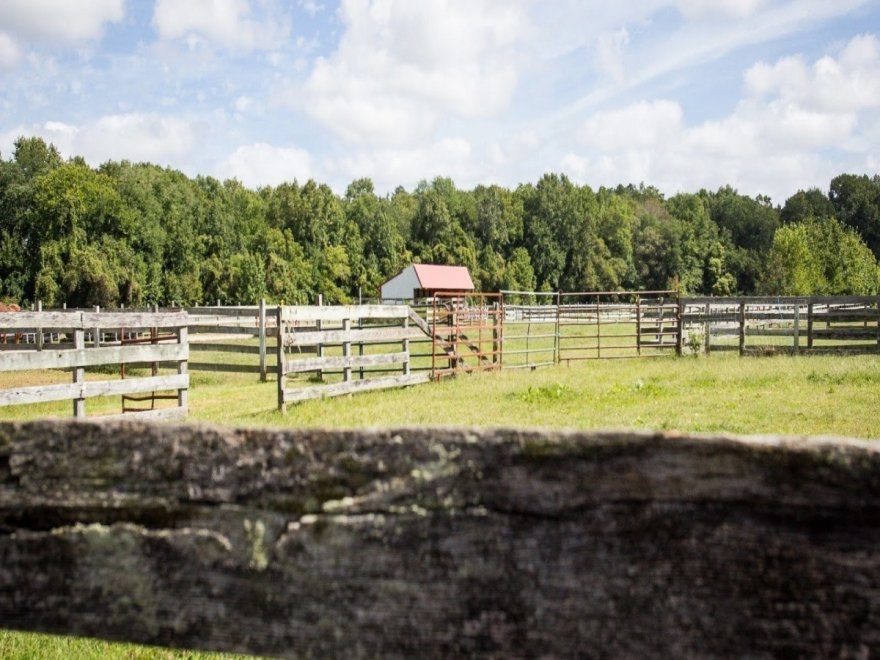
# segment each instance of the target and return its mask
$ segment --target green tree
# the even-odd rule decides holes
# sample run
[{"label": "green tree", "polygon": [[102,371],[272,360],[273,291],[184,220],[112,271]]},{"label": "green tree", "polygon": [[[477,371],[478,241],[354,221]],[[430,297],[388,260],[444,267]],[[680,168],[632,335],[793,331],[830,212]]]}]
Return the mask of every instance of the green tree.
[{"label": "green tree", "polygon": [[781,227],[776,233],[769,255],[767,269],[761,284],[761,292],[770,295],[872,295],[880,291],[880,267],[874,255],[854,231],[832,218],[823,218]]},{"label": "green tree", "polygon": [[856,231],[872,251],[876,257],[880,258],[880,174],[870,178],[866,175],[859,176],[850,174],[842,174],[833,179],[830,186],[829,198],[833,206],[836,218]]}]

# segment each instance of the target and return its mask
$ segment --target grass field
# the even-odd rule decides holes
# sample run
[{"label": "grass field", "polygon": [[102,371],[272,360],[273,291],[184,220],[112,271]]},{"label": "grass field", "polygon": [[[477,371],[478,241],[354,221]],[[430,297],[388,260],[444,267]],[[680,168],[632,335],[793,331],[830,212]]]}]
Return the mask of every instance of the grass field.
[{"label": "grass field", "polygon": [[[300,427],[358,427],[460,424],[464,425],[590,428],[646,428],[702,432],[810,434],[831,434],[880,439],[880,356],[825,356],[741,358],[732,354],[715,354],[711,356],[580,362],[534,370],[512,370],[459,377],[414,388],[307,402],[291,406],[285,417],[276,410],[276,382],[262,383],[252,374],[192,373],[189,420],[230,425]],[[43,416],[70,416],[70,402],[0,408],[0,419],[30,419]],[[66,373],[0,374],[0,388],[32,381],[31,376],[46,381],[70,378]],[[89,415],[119,413],[119,397],[88,400]],[[106,373],[89,375],[95,378],[113,378]]]},{"label": "grass field", "polygon": [[[458,425],[577,428],[629,428],[752,434],[828,434],[880,439],[880,356],[830,356],[741,358],[732,354],[717,354],[710,357],[669,357],[641,360],[580,362],[533,371],[512,370],[459,377],[408,389],[307,402],[292,406],[284,417],[276,409],[276,382],[261,383],[250,374],[192,373],[189,421],[229,425],[289,427],[362,427],[424,425]],[[86,640],[0,631],[0,658],[120,658],[145,659],[221,657]],[[0,419],[30,419],[47,415],[70,416],[70,403],[0,408]],[[70,374],[0,374],[0,387],[67,380]],[[119,397],[87,402],[91,414],[119,412]],[[89,375],[94,378],[112,378],[107,372]]]}]

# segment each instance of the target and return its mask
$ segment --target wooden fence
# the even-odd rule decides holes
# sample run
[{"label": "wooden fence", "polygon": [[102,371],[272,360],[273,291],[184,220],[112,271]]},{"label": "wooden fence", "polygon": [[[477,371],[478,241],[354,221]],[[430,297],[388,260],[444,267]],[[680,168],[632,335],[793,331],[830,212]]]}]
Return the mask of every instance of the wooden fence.
[{"label": "wooden fence", "polygon": [[[314,306],[278,307],[276,311],[278,380],[278,406],[284,412],[287,404],[316,398],[337,396],[359,392],[412,385],[428,382],[430,373],[413,371],[411,363],[410,341],[426,339],[423,330],[411,322],[413,313],[406,305],[354,305],[350,306]],[[307,373],[321,384],[311,384],[303,379]],[[336,376],[336,382],[323,382],[331,375]],[[300,377],[298,382],[288,382],[291,377]]]},{"label": "wooden fence", "polygon": [[[143,393],[170,390],[177,390],[175,406],[125,413],[125,418],[176,419],[186,417],[189,382],[188,367],[188,330],[187,313],[13,312],[0,314],[0,332],[32,333],[39,339],[33,344],[14,345],[15,350],[3,351],[0,371],[21,371],[47,369],[63,369],[72,371],[72,383],[29,386],[0,390],[0,406],[72,400],[74,417],[86,417],[86,399],[114,395],[134,398]],[[176,364],[176,374],[135,377],[113,380],[85,380],[85,370],[89,367],[112,366],[168,362]],[[172,330],[173,343],[159,343],[155,334],[145,342],[137,338],[152,329]],[[108,332],[117,339],[106,342]],[[85,343],[88,332],[91,340]]]},{"label": "wooden fence", "polygon": [[691,348],[701,347],[706,352],[730,350],[741,354],[804,353],[880,353],[880,296],[834,296],[830,297],[793,297],[691,298],[683,299],[683,322],[692,341]]},{"label": "wooden fence", "polygon": [[302,658],[584,657],[867,658],[880,646],[880,445],[875,441],[650,433],[635,431],[570,433],[513,429],[271,430],[42,421],[0,424],[0,617],[2,627],[207,650]]},{"label": "wooden fence", "polygon": [[259,305],[239,306],[193,307],[186,310],[190,316],[190,337],[191,351],[196,354],[196,359],[190,362],[190,370],[203,371],[259,374],[260,380],[267,381],[267,374],[276,370],[274,359],[277,352],[272,344],[276,337],[274,316],[266,313],[266,305],[263,299]]}]

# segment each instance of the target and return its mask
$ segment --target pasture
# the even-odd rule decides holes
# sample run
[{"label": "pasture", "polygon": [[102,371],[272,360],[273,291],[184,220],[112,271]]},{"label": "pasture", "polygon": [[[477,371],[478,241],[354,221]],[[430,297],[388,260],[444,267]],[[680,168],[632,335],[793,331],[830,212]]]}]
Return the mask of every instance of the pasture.
[{"label": "pasture", "polygon": [[[880,356],[783,356],[742,358],[728,353],[694,357],[661,357],[643,360],[574,362],[535,370],[519,369],[462,376],[407,389],[365,393],[350,397],[308,401],[290,406],[287,416],[278,412],[274,378],[262,383],[254,374],[192,372],[189,396],[189,421],[228,425],[270,427],[374,427],[378,426],[449,425],[573,428],[630,428],[751,434],[773,433],[807,435],[827,434],[880,439],[880,418],[875,414],[880,401]],[[3,419],[28,419],[69,415],[69,401],[0,409]],[[0,387],[12,387],[37,378],[42,382],[66,382],[70,375],[62,371],[0,374]],[[119,396],[98,398],[89,404],[91,415],[119,413]],[[301,378],[304,384],[315,377],[304,373]],[[87,373],[86,378],[99,378],[101,374]]]}]

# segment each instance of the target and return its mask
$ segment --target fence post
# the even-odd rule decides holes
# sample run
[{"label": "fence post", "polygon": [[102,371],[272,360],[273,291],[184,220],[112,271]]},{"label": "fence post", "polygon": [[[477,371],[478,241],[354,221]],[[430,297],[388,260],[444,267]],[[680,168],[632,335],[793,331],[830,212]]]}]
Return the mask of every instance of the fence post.
[{"label": "fence post", "polygon": [[740,356],[744,355],[745,345],[745,312],[746,302],[740,301],[739,310],[738,314],[739,318],[739,352]]},{"label": "fence post", "polygon": [[[188,389],[178,389],[178,407],[182,408],[186,415],[188,407]],[[182,326],[177,329],[177,340],[178,344],[188,346],[188,326]],[[188,357],[178,361],[177,370],[178,375],[184,375],[188,374]],[[188,348],[187,353],[188,356]]]},{"label": "fence post", "polygon": [[793,349],[795,354],[799,354],[800,342],[800,302],[796,303],[794,308]]},{"label": "fence post", "polygon": [[556,296],[556,319],[554,337],[554,360],[556,364],[560,364],[560,324],[561,302],[561,292],[557,291]]},{"label": "fence post", "polygon": [[[74,328],[74,348],[81,356],[85,349],[85,332],[83,327]],[[75,398],[73,401],[73,416],[76,418],[84,418],[86,414],[85,411],[85,398]],[[82,366],[73,368],[73,383],[82,386],[85,380],[84,375],[85,370]]]},{"label": "fence post", "polygon": [[[93,330],[93,342],[95,348],[99,348],[101,340],[100,335],[100,328],[96,326]],[[97,304],[94,308],[95,314],[100,313],[101,309]]]},{"label": "fence post", "polygon": [[[38,351],[43,351],[43,330],[39,326],[36,330],[36,338],[35,336],[36,346]],[[36,303],[36,312],[42,312],[42,301],[38,300]]]},{"label": "fence post", "polygon": [[266,366],[266,303],[265,298],[261,298],[259,305],[259,317],[258,321],[259,327],[259,361],[260,381],[265,383],[267,379]]},{"label": "fence post", "polygon": [[351,338],[350,334],[351,330],[351,318],[347,318],[342,320],[342,328],[345,340],[343,343],[343,357],[346,358],[345,364],[343,368],[343,381],[348,383],[351,379],[351,372],[352,372],[350,359],[351,357]]},{"label": "fence post", "polygon": [[282,414],[286,414],[287,411],[285,399],[286,379],[286,368],[284,352],[284,338],[283,315],[283,306],[278,306],[276,312],[277,327],[276,331],[277,357],[277,389],[278,407]]},{"label": "fence post", "polygon": [[677,294],[676,305],[676,321],[677,325],[676,334],[676,354],[680,357],[683,353],[683,326],[684,322],[683,313],[683,305],[680,290]]},{"label": "fence post", "polygon": [[809,301],[807,308],[807,348],[812,350],[813,346],[813,341],[814,303]]},{"label": "fence post", "polygon": [[637,355],[641,356],[641,302],[640,295],[636,293],[636,341]]},{"label": "fence post", "polygon": [[707,356],[711,353],[711,324],[709,318],[711,314],[711,303],[706,303],[705,307],[704,330],[704,351]]},{"label": "fence post", "polygon": [[404,337],[402,344],[402,350],[406,355],[403,367],[403,371],[404,375],[410,375],[411,371],[410,358],[410,341],[408,337],[409,322],[409,318],[403,318]]},{"label": "fence post", "polygon": [[[320,343],[316,345],[316,357],[320,358],[324,358],[324,346]],[[323,298],[322,294],[317,294],[316,305],[320,307],[323,305]],[[316,322],[316,329],[320,332],[323,328],[323,322],[319,318]],[[323,380],[323,370],[319,368],[315,373],[315,375],[319,380]]]},{"label": "fence post", "polygon": [[[364,346],[364,342],[360,341],[358,344],[358,352],[359,356],[363,356],[365,351]],[[362,380],[364,379],[364,367],[362,364],[359,368],[359,379]],[[358,329],[363,329],[364,325],[363,322],[363,318],[358,317]],[[359,294],[359,300],[360,298],[360,292]]]}]

